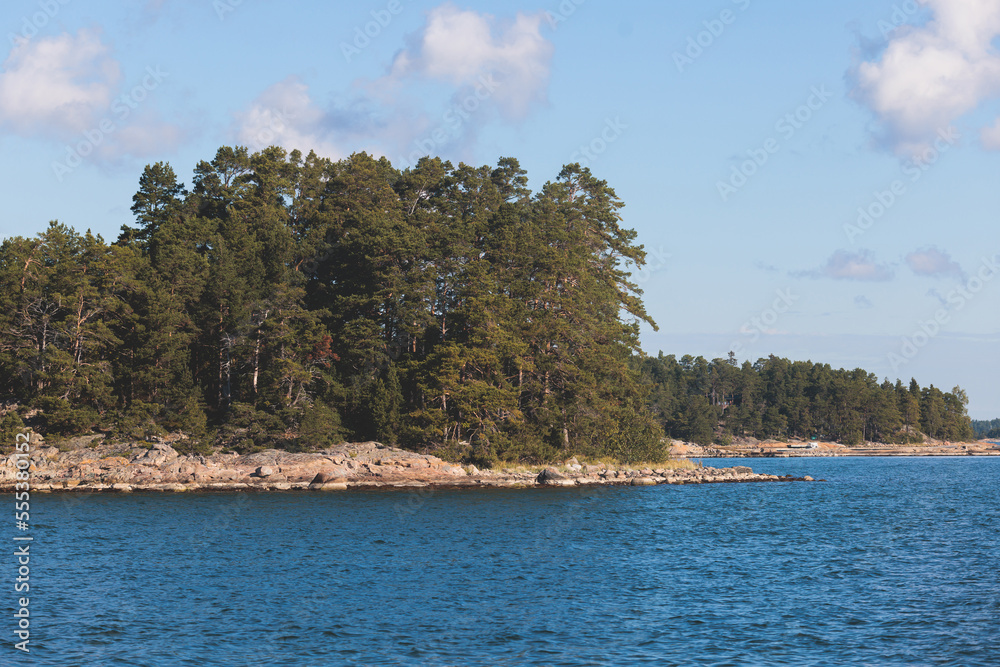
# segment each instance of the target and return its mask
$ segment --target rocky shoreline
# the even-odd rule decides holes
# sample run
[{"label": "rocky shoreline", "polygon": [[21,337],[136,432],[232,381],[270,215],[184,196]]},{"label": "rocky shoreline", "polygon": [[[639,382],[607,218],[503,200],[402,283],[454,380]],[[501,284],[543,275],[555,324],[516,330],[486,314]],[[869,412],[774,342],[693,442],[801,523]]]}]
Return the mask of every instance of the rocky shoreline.
[{"label": "rocky shoreline", "polygon": [[[167,442],[106,445],[95,439],[77,438],[72,449],[60,449],[39,443],[31,446],[30,487],[33,492],[118,492],[151,491],[159,492],[306,491],[346,491],[350,489],[406,488],[512,488],[590,486],[650,486],[660,484],[814,481],[809,477],[798,478],[759,474],[744,466],[730,468],[688,467],[637,468],[582,464],[572,458],[560,467],[479,470],[472,466],[459,467],[434,456],[417,454],[376,443],[347,443],[316,453],[303,454],[272,450],[251,454],[181,455]],[[14,491],[17,480],[17,458],[13,453],[0,461],[0,491]]]},{"label": "rocky shoreline", "polygon": [[871,442],[850,446],[831,441],[777,440],[758,441],[752,438],[742,438],[728,445],[702,445],[680,441],[672,441],[669,454],[676,459],[741,458],[854,457],[943,457],[966,456],[1000,456],[1000,443],[986,440],[975,442],[951,442],[926,439],[923,443],[906,445]]}]

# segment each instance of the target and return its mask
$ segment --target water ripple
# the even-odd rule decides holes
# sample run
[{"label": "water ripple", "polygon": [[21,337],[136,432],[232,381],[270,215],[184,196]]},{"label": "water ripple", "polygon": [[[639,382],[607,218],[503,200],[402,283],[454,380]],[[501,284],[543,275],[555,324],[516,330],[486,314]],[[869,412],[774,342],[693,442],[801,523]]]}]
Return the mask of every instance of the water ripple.
[{"label": "water ripple", "polygon": [[1000,665],[1000,484],[1000,461],[992,459],[802,459],[753,462],[758,471],[826,478],[823,484],[774,484],[596,489],[445,491],[421,494],[415,503],[404,493],[90,496],[71,506],[55,496],[33,498],[38,518],[32,564],[32,662],[39,665],[660,665]]}]

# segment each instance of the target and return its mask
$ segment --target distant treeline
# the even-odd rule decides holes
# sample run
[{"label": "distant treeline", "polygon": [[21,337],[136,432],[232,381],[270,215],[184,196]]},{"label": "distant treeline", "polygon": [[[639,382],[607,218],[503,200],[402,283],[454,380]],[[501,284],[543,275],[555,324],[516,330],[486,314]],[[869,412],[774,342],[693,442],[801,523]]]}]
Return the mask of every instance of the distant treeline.
[{"label": "distant treeline", "polygon": [[825,439],[852,445],[868,441],[903,443],[922,441],[921,433],[940,440],[967,441],[973,438],[972,424],[966,413],[967,396],[960,387],[946,393],[933,386],[922,389],[914,379],[906,387],[902,382],[878,381],[877,377],[863,370],[833,370],[829,365],[791,361],[773,356],[740,366],[732,359],[677,358],[662,355],[637,362],[651,388],[649,401],[671,437],[703,444],[729,442],[732,437]]},{"label": "distant treeline", "polygon": [[978,439],[991,438],[1000,438],[1000,419],[996,419],[989,421],[973,421],[972,424],[975,434]]},{"label": "distant treeline", "polygon": [[6,239],[0,249],[0,396],[21,406],[5,418],[8,430],[29,417],[44,433],[69,435],[101,430],[128,438],[177,429],[242,452],[271,446],[303,450],[346,439],[379,441],[458,455],[477,461],[548,460],[572,453],[654,459],[662,454],[661,431],[647,407],[638,374],[629,362],[638,347],[639,321],[650,322],[629,274],[646,256],[618,215],[623,204],[609,186],[578,165],[570,165],[534,195],[516,159],[501,159],[497,167],[472,167],[426,158],[404,172],[362,153],[338,162],[273,147],[251,155],[245,148],[222,147],[211,162],[199,162],[189,191],[165,162],[145,167],[131,208],[136,220],[114,244],[55,222],[38,237]]},{"label": "distant treeline", "polygon": [[132,203],[135,219],[113,244],[55,221],[38,236],[6,238],[0,246],[0,401],[17,408],[0,411],[0,433],[29,425],[52,437],[99,431],[119,438],[141,438],[178,430],[194,436],[189,442],[246,452],[271,447],[303,451],[347,440],[375,440],[488,465],[500,461],[550,461],[576,454],[632,460],[661,458],[665,434],[702,443],[733,435],[825,437],[852,442],[909,438],[917,431],[958,440],[970,432],[963,393],[879,384],[865,372],[771,359],[738,368],[722,360],[643,358],[638,344],[639,323],[650,321],[630,276],[646,259],[633,231],[620,226],[622,203],[609,186],[578,165],[570,165],[537,193],[528,191],[526,174],[512,157],[478,168],[426,158],[404,172],[362,153],[337,162],[274,147],[252,154],[244,148],[222,147],[211,162],[199,162],[189,191],[165,162],[145,167]]}]

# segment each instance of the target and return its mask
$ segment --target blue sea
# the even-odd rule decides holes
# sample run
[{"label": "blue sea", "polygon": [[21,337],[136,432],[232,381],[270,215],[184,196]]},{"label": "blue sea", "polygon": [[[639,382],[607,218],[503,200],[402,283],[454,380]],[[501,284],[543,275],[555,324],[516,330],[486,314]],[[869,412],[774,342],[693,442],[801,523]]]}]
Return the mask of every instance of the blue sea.
[{"label": "blue sea", "polygon": [[[1000,458],[816,459],[705,461],[708,466],[751,465],[757,472],[822,477],[823,483],[774,483],[632,488],[188,495],[32,495],[30,655],[15,650],[12,584],[4,586],[1,665],[997,665],[1000,654]],[[9,582],[17,575],[13,556],[0,561]]]}]

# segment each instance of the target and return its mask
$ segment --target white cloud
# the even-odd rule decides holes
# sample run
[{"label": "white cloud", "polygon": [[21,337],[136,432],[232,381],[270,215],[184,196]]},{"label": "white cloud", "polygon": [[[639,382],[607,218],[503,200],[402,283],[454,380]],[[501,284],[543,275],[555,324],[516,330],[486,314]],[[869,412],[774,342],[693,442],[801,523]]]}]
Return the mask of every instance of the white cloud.
[{"label": "white cloud", "polygon": [[[306,85],[293,76],[266,89],[249,107],[236,114],[236,139],[254,150],[277,144],[286,149],[315,150],[326,157],[339,158],[359,150],[390,157],[400,167],[407,166],[428,153],[446,158],[471,159],[479,128],[499,118],[514,123],[526,117],[536,105],[546,101],[553,45],[539,31],[545,14],[521,15],[505,23],[488,14],[459,10],[449,3],[430,11],[425,25],[394,58],[387,74],[376,79],[356,81],[354,89],[330,105],[317,103]],[[442,81],[451,89],[441,95]]]},{"label": "white cloud", "polygon": [[493,16],[472,11],[462,11],[449,3],[431,10],[423,32],[395,57],[390,77],[399,80],[414,76],[446,81],[461,87],[478,86],[483,78],[493,76],[500,84],[491,96],[506,117],[517,119],[525,117],[533,104],[545,101],[554,46],[541,33],[541,24],[546,19],[543,13],[529,15],[520,13],[507,26],[499,26]]},{"label": "white cloud", "polygon": [[930,277],[951,276],[964,279],[965,273],[960,265],[951,258],[949,254],[934,247],[924,249],[907,254],[905,260],[910,269],[917,275]]},{"label": "white cloud", "polygon": [[990,150],[1000,150],[1000,118],[994,124],[985,128],[981,131],[980,138],[984,147]]},{"label": "white cloud", "polygon": [[[1000,55],[991,43],[1000,33],[1000,2],[996,0],[923,0],[923,4],[933,12],[933,19],[921,27],[906,26],[894,33],[879,60],[859,63],[852,73],[855,81],[852,97],[869,107],[875,114],[881,126],[881,141],[902,156],[910,156],[925,149],[936,133],[984,102],[1000,96]],[[992,148],[1000,148],[1000,136],[984,136],[985,143]]]},{"label": "white cloud", "polygon": [[377,156],[385,153],[373,142],[377,139],[392,138],[411,124],[395,110],[379,110],[366,98],[359,96],[350,101],[332,104],[327,108],[320,107],[312,98],[308,86],[293,75],[267,88],[246,110],[236,113],[234,131],[237,142],[255,151],[275,144],[289,151],[297,149],[306,154],[311,150],[323,157],[340,159],[354,152],[362,150]]},{"label": "white cloud", "polygon": [[889,266],[875,261],[871,252],[864,250],[856,253],[844,250],[839,250],[834,253],[823,267],[815,270],[794,273],[795,276],[812,278],[816,279],[825,278],[840,280],[869,281],[888,281],[894,277],[894,270]]},{"label": "white cloud", "polygon": [[43,138],[62,145],[53,155],[53,171],[61,179],[86,161],[110,165],[155,155],[160,156],[182,143],[191,133],[181,127],[164,121],[154,111],[152,101],[155,90],[171,77],[158,66],[148,66],[124,86],[120,64],[112,56],[96,30],[81,30],[75,34],[65,33],[51,37],[40,37],[16,42],[0,73],[0,127],[22,136]]},{"label": "white cloud", "polygon": [[272,145],[282,146],[288,150],[298,149],[306,153],[312,150],[325,157],[336,159],[343,157],[343,152],[328,140],[328,132],[323,126],[325,113],[311,100],[307,86],[293,76],[264,90],[245,112],[237,114],[238,130],[238,141],[252,150],[259,150]]},{"label": "white cloud", "polygon": [[121,77],[119,65],[110,55],[96,32],[82,29],[75,36],[67,33],[57,36],[22,41],[13,48],[0,73],[0,122],[23,135],[54,135],[62,137],[92,128],[111,103],[113,92]]}]

